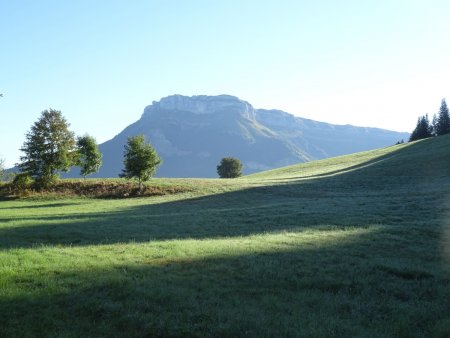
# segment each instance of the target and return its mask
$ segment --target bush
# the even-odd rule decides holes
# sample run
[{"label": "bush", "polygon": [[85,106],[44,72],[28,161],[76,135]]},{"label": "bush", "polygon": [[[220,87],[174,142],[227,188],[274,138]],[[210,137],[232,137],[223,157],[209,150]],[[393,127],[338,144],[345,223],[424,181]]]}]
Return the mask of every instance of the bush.
[{"label": "bush", "polygon": [[27,173],[18,173],[14,178],[12,184],[13,189],[17,191],[23,191],[27,190],[31,188],[34,182],[30,175]]},{"label": "bush", "polygon": [[35,188],[39,190],[45,189],[50,187],[55,184],[58,180],[58,175],[56,174],[52,174],[54,175],[48,175],[40,177],[35,179],[34,184]]},{"label": "bush", "polygon": [[48,187],[36,188],[37,183],[29,178],[23,177],[19,179],[24,183],[16,182],[16,186],[13,186],[14,183],[8,184],[0,184],[0,197],[11,194],[22,197],[36,196],[43,197],[63,197],[63,198],[80,196],[94,198],[121,198],[149,196],[159,196],[176,194],[193,191],[191,187],[182,185],[148,184],[141,189],[137,183],[120,180],[99,179],[97,180],[78,180],[58,179],[55,183]]}]

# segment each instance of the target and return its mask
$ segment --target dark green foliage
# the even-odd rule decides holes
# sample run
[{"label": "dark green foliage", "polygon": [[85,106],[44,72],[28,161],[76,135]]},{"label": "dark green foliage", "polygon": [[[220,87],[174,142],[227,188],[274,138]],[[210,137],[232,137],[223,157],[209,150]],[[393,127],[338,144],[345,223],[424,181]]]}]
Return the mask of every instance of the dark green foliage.
[{"label": "dark green foliage", "polygon": [[240,160],[232,157],[227,157],[222,159],[220,163],[217,167],[217,172],[220,178],[236,178],[242,176],[242,168],[243,166]]},{"label": "dark green foliage", "polygon": [[12,184],[13,189],[18,191],[22,191],[31,188],[32,184],[33,184],[33,180],[29,174],[27,173],[18,173],[14,178]]},{"label": "dark green foliage", "polygon": [[38,121],[34,123],[30,130],[26,135],[26,141],[21,149],[25,154],[21,159],[19,166],[21,172],[29,174],[39,185],[46,186],[52,183],[57,177],[58,171],[68,171],[74,163],[75,145],[74,133],[68,130],[69,125],[66,120],[59,111],[51,109],[43,111]]},{"label": "dark green foliage", "polygon": [[80,167],[80,173],[85,179],[87,175],[94,173],[98,171],[102,164],[102,155],[99,150],[98,145],[95,139],[88,135],[82,137],[78,137],[77,141],[78,153],[77,163]]},{"label": "dark green foliage", "polygon": [[415,141],[421,139],[427,138],[433,136],[433,128],[430,124],[428,117],[428,115],[424,115],[424,116],[419,117],[416,127],[410,136],[409,141]]},{"label": "dark green foliage", "polygon": [[435,128],[435,132],[437,136],[443,135],[449,133],[450,133],[450,117],[448,107],[444,98],[441,103],[440,110],[438,114],[437,120]]},{"label": "dark green foliage", "polygon": [[124,151],[124,165],[125,167],[119,176],[131,179],[132,178],[137,178],[141,189],[142,189],[142,182],[147,180],[155,174],[157,168],[162,162],[155,149],[150,144],[145,142],[144,135],[139,135],[137,136],[129,137]]}]

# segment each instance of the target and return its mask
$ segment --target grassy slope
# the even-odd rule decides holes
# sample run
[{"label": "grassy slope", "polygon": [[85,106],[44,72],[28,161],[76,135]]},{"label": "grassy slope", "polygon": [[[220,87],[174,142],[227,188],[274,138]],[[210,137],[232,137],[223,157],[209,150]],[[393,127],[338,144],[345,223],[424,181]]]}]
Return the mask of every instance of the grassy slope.
[{"label": "grassy slope", "polygon": [[0,336],[92,337],[217,336],[450,336],[450,136],[274,170],[235,180],[157,180],[158,184],[180,184],[196,188],[180,194],[122,200],[66,199],[28,199],[0,202]]}]

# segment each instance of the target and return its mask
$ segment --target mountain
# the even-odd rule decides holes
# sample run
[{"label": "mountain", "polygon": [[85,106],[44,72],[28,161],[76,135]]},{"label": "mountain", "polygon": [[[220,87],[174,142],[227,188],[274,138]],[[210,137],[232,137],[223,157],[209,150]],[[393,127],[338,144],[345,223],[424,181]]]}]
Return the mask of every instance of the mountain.
[{"label": "mountain", "polygon": [[[112,139],[100,145],[100,150],[103,154],[103,165],[96,177],[117,177],[123,166],[123,150],[127,137],[143,133],[156,149],[164,162],[157,171],[157,177],[217,177],[216,167],[222,157],[232,156],[240,159],[244,165],[244,175],[260,171],[302,162],[382,147],[391,145],[402,139],[408,139],[408,133],[402,133],[373,128],[336,125],[300,118],[279,110],[254,109],[251,104],[236,97],[227,95],[211,96],[193,96],[171,95],[146,107],[140,119],[126,128]],[[73,170],[69,176],[76,176],[78,171]]]}]

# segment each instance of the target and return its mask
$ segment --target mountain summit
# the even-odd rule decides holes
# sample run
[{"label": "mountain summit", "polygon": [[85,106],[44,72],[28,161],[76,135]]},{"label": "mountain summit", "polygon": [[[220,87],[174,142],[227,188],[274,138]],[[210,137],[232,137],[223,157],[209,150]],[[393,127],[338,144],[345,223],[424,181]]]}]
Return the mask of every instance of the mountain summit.
[{"label": "mountain summit", "polygon": [[173,95],[161,99],[160,101],[153,101],[152,105],[146,107],[143,114],[143,118],[152,114],[152,112],[159,111],[183,111],[195,114],[211,114],[223,112],[231,112],[233,111],[238,112],[247,118],[254,119],[255,116],[253,107],[247,102],[233,96],[228,95],[210,96],[201,95],[189,97],[180,95]]},{"label": "mountain summit", "polygon": [[244,174],[265,170],[292,164],[391,145],[401,139],[407,139],[408,134],[373,128],[364,128],[347,125],[341,126],[301,118],[279,110],[254,109],[251,104],[236,97],[228,95],[210,96],[200,95],[191,97],[179,95],[173,95],[161,99],[146,107],[140,119],[126,128],[112,139],[100,145],[103,156],[103,165],[97,177],[117,177],[123,166],[123,150],[127,137],[143,133],[147,140],[151,142],[163,160],[163,165],[159,168],[157,176],[172,177],[217,177],[216,167],[221,158],[230,156],[239,158],[244,163]]}]

